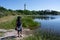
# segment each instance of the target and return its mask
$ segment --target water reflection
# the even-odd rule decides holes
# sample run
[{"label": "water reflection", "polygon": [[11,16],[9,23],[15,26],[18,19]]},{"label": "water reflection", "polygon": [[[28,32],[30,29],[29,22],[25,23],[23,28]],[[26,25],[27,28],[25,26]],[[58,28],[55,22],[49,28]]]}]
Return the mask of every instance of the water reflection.
[{"label": "water reflection", "polygon": [[49,17],[38,17],[35,19],[45,20],[49,20],[52,19],[50,20],[55,19],[55,17],[51,17],[47,16]]},{"label": "water reflection", "polygon": [[[34,20],[41,23],[41,30],[44,31],[53,32],[51,33],[55,32],[54,33],[60,34],[60,16],[49,16],[49,17],[45,19],[44,19],[39,18],[41,19],[38,18]],[[53,19],[53,20],[52,21],[52,19]]]}]

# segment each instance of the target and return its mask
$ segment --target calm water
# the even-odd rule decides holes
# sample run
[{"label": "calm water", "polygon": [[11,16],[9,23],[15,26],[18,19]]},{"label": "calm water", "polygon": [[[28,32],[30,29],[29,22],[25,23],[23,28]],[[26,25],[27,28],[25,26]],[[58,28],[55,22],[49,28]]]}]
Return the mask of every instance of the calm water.
[{"label": "calm water", "polygon": [[[49,31],[53,32],[58,33],[60,34],[60,16],[49,16],[50,18],[46,19],[38,19],[38,18],[34,20],[36,21],[40,23],[41,23],[41,27],[40,27],[42,31]],[[54,17],[52,18],[50,17]]]}]

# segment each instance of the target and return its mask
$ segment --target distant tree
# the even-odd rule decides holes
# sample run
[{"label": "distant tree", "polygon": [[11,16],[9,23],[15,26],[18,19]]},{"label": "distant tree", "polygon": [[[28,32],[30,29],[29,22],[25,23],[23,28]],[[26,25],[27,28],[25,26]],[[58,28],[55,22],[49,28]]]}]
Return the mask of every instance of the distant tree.
[{"label": "distant tree", "polygon": [[0,6],[0,10],[1,12],[6,11],[7,11],[7,9],[3,7]]},{"label": "distant tree", "polygon": [[33,10],[32,13],[33,15],[37,15],[37,11]]},{"label": "distant tree", "polygon": [[22,10],[16,10],[17,14],[21,14],[19,13],[24,14],[24,11]]},{"label": "distant tree", "polygon": [[53,15],[57,15],[58,12],[56,11],[51,11],[52,16]]},{"label": "distant tree", "polygon": [[4,16],[13,15],[60,15],[60,12],[51,10],[44,10],[38,11],[32,10],[34,11],[26,10],[15,10],[7,9],[1,6],[0,7],[0,17]]},{"label": "distant tree", "polygon": [[24,10],[24,14],[28,15],[32,15],[32,12],[28,10]]},{"label": "distant tree", "polygon": [[13,12],[13,10],[9,9],[8,10],[8,11]]}]

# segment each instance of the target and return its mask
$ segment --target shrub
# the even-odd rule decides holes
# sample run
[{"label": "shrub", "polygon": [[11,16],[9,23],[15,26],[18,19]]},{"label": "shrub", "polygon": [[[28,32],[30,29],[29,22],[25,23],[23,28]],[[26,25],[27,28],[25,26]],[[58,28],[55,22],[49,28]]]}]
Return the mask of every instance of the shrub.
[{"label": "shrub", "polygon": [[23,27],[24,27],[28,28],[33,29],[37,28],[39,25],[40,24],[36,22],[30,17],[25,17],[21,19],[23,20],[22,21]]}]

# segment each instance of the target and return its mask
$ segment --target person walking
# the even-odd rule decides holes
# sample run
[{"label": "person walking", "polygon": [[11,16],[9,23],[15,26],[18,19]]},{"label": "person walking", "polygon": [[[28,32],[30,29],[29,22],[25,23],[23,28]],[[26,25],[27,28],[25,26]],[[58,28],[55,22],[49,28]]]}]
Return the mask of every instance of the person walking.
[{"label": "person walking", "polygon": [[15,30],[17,30],[18,37],[22,37],[22,27],[21,18],[22,17],[18,16],[16,22],[16,26]]}]

